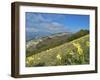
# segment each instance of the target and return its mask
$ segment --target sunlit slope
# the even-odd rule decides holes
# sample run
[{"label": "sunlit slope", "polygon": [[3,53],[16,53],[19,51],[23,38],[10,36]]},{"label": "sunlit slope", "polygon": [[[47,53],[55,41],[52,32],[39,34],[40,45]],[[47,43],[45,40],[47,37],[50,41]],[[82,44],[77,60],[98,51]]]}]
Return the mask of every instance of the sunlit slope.
[{"label": "sunlit slope", "polygon": [[89,35],[85,35],[87,36],[84,36],[80,38],[74,40],[70,42],[66,43],[63,44],[54,48],[48,49],[50,50],[43,51],[39,53],[33,55],[29,57],[26,57],[26,65],[27,67],[36,66],[49,66],[64,65],[68,65],[83,64],[88,64],[89,62]]}]

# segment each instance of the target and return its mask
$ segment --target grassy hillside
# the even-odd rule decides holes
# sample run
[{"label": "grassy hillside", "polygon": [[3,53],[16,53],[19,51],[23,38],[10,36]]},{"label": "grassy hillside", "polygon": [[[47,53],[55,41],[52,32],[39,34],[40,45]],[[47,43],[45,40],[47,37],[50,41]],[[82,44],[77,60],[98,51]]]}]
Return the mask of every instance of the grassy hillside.
[{"label": "grassy hillside", "polygon": [[70,42],[66,43],[63,44],[54,48],[49,49],[36,54],[31,55],[33,56],[26,57],[26,65],[27,67],[38,66],[50,66],[65,65],[69,65],[84,64],[88,64],[89,62],[89,35],[85,35],[87,36],[84,36],[80,38],[74,40]]},{"label": "grassy hillside", "polygon": [[30,41],[26,42],[26,56],[28,57],[34,54],[36,54],[49,49],[52,48],[56,47],[57,46],[61,45],[67,42],[69,42],[81,37],[86,35],[90,33],[89,32],[88,30],[83,30],[83,29],[75,33],[69,33],[65,32],[61,33],[57,33],[52,35],[43,37],[38,39],[34,39]]},{"label": "grassy hillside", "polygon": [[32,40],[26,43],[26,51],[27,51],[26,55],[27,57],[33,55],[34,54],[41,53],[39,52],[44,51],[48,49],[53,48],[62,44],[66,42],[67,42],[67,41],[71,34],[67,33],[58,33],[60,34],[56,34],[49,36],[43,37],[39,39],[35,40]]}]

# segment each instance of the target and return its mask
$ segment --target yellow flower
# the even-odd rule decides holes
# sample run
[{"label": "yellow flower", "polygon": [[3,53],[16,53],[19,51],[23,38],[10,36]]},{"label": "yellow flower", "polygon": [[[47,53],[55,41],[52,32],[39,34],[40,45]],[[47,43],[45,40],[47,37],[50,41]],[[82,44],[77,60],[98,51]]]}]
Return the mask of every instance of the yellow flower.
[{"label": "yellow flower", "polygon": [[49,50],[53,50],[51,49],[53,48],[49,49]]},{"label": "yellow flower", "polygon": [[28,62],[30,61],[26,60],[26,64],[30,63]]},{"label": "yellow flower", "polygon": [[72,51],[71,50],[69,54],[72,55],[75,53]]},{"label": "yellow flower", "polygon": [[61,60],[62,58],[60,54],[59,54],[55,57],[57,57],[57,59]]},{"label": "yellow flower", "polygon": [[78,43],[73,43],[73,44],[77,49],[77,53],[78,51],[79,55],[82,55],[83,53],[83,51],[80,44]]},{"label": "yellow flower", "polygon": [[28,60],[29,62],[34,60],[34,58],[33,57],[29,57]]},{"label": "yellow flower", "polygon": [[39,56],[38,59],[39,60],[40,60]]},{"label": "yellow flower", "polygon": [[49,50],[46,51],[49,52]]}]

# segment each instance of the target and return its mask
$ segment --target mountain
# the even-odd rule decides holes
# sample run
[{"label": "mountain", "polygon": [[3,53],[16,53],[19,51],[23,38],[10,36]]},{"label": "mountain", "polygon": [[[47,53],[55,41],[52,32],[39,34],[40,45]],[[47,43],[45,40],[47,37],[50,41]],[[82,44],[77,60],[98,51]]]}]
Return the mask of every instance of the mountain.
[{"label": "mountain", "polygon": [[64,43],[72,41],[86,35],[90,33],[89,32],[88,30],[81,30],[75,33],[70,33],[66,32],[53,34],[51,36],[49,33],[49,36],[42,37],[28,41],[26,43],[26,56],[30,56],[34,54],[39,53],[42,51],[44,51],[48,49],[53,48],[60,45],[64,44]]},{"label": "mountain", "polygon": [[29,41],[34,39],[38,39],[42,37],[51,35],[53,33],[47,32],[33,32],[35,33],[31,32],[26,32],[26,41]]},{"label": "mountain", "polygon": [[26,55],[29,56],[36,53],[43,51],[48,49],[62,44],[66,42],[67,42],[68,37],[69,37],[73,34],[71,33],[64,32],[62,33],[58,33],[47,36],[39,38],[40,39],[34,39],[27,42],[26,45],[27,51],[26,49],[27,53]]}]

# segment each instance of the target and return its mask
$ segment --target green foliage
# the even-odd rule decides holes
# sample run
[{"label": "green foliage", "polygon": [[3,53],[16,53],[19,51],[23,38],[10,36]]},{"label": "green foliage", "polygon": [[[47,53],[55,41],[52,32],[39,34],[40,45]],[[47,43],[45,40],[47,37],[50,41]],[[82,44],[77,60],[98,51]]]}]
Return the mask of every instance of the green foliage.
[{"label": "green foliage", "polygon": [[69,40],[67,41],[72,41],[73,40],[81,37],[90,33],[89,32],[88,30],[82,30],[84,29],[80,30],[80,31],[75,33],[67,39]]},{"label": "green foliage", "polygon": [[86,36],[79,38],[68,43],[65,43],[59,46],[52,48],[49,49],[36,54],[31,55],[33,56],[26,57],[26,65],[27,67],[40,66],[51,66],[66,65],[76,65],[81,64],[79,65],[84,64],[89,64],[89,35],[86,35]]}]

